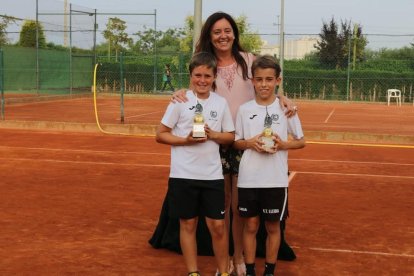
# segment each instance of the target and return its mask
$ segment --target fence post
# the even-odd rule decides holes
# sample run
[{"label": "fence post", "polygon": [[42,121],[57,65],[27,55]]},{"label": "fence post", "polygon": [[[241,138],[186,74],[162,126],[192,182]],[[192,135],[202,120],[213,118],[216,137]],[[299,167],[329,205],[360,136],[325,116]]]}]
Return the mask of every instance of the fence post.
[{"label": "fence post", "polygon": [[121,87],[120,96],[120,108],[121,124],[125,123],[124,122],[124,82],[123,65],[123,52],[120,52],[120,89]]},{"label": "fence post", "polygon": [[350,69],[351,63],[350,65],[351,48],[351,35],[350,33],[348,40],[348,58],[347,75],[347,85],[346,87],[347,99],[349,102],[350,92]]},{"label": "fence post", "polygon": [[183,80],[182,82],[183,76],[183,67],[184,67],[183,65],[184,57],[182,52],[179,52],[179,67],[178,65],[179,73],[179,82],[178,87],[181,88],[183,87]]}]

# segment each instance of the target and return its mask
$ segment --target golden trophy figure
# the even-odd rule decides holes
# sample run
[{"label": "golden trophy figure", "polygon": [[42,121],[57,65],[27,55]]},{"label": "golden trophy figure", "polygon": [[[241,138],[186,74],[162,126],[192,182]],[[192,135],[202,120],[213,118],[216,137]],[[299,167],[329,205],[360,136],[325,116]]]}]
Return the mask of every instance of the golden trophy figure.
[{"label": "golden trophy figure", "polygon": [[264,150],[269,152],[274,145],[275,143],[272,137],[273,135],[273,131],[271,127],[272,123],[272,121],[271,117],[267,114],[265,120],[264,129],[262,133],[261,140],[264,144],[263,143],[262,147]]},{"label": "golden trophy figure", "polygon": [[206,137],[206,133],[204,127],[204,118],[202,112],[203,108],[201,104],[197,103],[196,107],[195,108],[195,114],[193,124],[193,130],[192,137],[195,138],[204,138]]}]

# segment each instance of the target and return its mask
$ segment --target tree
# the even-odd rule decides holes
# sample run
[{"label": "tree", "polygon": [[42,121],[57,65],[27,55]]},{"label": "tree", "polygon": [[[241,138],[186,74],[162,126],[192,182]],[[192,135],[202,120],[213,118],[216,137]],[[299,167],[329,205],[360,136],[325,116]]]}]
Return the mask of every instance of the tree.
[{"label": "tree", "polygon": [[108,23],[106,25],[106,30],[103,31],[103,35],[106,40],[107,38],[108,44],[108,55],[110,56],[111,51],[110,48],[113,48],[115,51],[115,56],[116,62],[118,59],[118,54],[122,48],[122,45],[127,46],[132,43],[132,39],[129,38],[127,33],[125,32],[126,28],[126,22],[116,17],[112,18],[108,18]]},{"label": "tree", "polygon": [[237,25],[239,30],[240,36],[240,43],[244,50],[248,52],[259,52],[261,48],[263,43],[260,37],[257,33],[250,30],[250,26],[247,21],[247,17],[243,15],[241,15],[241,16],[235,19]]},{"label": "tree", "polygon": [[183,31],[184,32],[184,36],[180,43],[180,48],[182,52],[191,53],[192,51],[193,45],[194,25],[194,20],[193,16],[189,16],[185,18],[185,23]]},{"label": "tree", "polygon": [[353,55],[353,60],[354,68],[355,70],[355,63],[357,62],[361,62],[365,60],[364,54],[365,52],[365,48],[368,43],[367,39],[363,36],[362,32],[362,28],[359,24],[355,24],[353,33],[351,43],[353,46],[351,50],[351,54]]},{"label": "tree", "polygon": [[41,48],[45,48],[46,46],[46,41],[43,27],[39,22],[38,25],[35,21],[31,20],[25,20],[22,27],[19,40],[18,45],[25,47],[36,47],[36,35],[38,31],[38,47]]},{"label": "tree", "polygon": [[132,49],[134,52],[147,54],[153,52],[155,48],[155,41],[156,43],[158,52],[175,52],[180,50],[180,41],[184,34],[183,29],[174,29],[170,28],[165,31],[155,31],[154,29],[144,26],[144,31],[139,31],[133,35],[139,36]]},{"label": "tree", "polygon": [[343,58],[343,47],[341,46],[342,42],[340,40],[338,32],[338,27],[336,23],[332,17],[330,23],[323,22],[322,30],[319,36],[320,39],[315,47],[318,51],[318,55],[320,62],[330,68],[337,68],[340,66],[340,62]]},{"label": "tree", "polygon": [[9,41],[7,37],[6,29],[10,23],[15,23],[15,19],[13,17],[7,16],[0,16],[0,46],[3,45],[7,44]]},{"label": "tree", "polygon": [[329,23],[323,22],[321,33],[319,35],[320,39],[314,47],[318,50],[317,54],[321,63],[329,68],[342,69],[347,67],[349,57],[353,56],[353,52],[355,51],[355,58],[359,61],[363,61],[363,54],[367,41],[362,34],[362,27],[358,26],[355,30],[354,35],[351,29],[351,22],[341,21],[340,31],[338,30],[338,26],[333,17]]}]

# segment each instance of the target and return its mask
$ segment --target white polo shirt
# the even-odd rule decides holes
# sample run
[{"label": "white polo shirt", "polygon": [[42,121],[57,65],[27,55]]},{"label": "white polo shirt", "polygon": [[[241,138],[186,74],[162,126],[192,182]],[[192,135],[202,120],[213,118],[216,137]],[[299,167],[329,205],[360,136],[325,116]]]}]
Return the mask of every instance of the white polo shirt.
[{"label": "white polo shirt", "polygon": [[[238,179],[238,187],[247,188],[260,188],[283,187],[288,187],[288,150],[280,150],[273,154],[265,153],[260,153],[252,149],[248,149],[244,151],[240,164]],[[240,106],[237,116],[236,123],[236,133],[235,140],[245,139],[249,139],[263,132],[266,113],[266,106],[258,105],[254,99]],[[300,139],[304,136],[299,118],[297,114],[290,118],[287,118],[279,103],[279,99],[276,98],[274,102],[267,106],[267,111],[272,120],[272,127],[273,133],[277,134],[283,141],[287,141],[289,133],[296,139]]]},{"label": "white polo shirt", "polygon": [[[221,160],[219,152],[219,144],[211,140],[208,140],[204,143],[199,143],[190,145],[178,146],[171,146],[171,162],[170,177],[177,178],[208,180],[223,179]],[[190,90],[185,93],[189,101],[182,103],[170,103],[161,121],[162,124],[172,129],[172,134],[181,137],[187,137],[192,130],[197,100],[194,92]],[[226,100],[222,97],[211,91],[207,100],[198,99],[203,108],[202,112],[205,122],[212,130],[220,132],[231,132],[235,130],[231,114]]]}]

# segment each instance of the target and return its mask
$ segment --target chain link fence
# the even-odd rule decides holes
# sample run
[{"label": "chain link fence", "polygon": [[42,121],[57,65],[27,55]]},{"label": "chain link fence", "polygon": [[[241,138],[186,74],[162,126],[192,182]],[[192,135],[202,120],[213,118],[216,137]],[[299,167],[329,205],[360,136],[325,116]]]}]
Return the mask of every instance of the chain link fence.
[{"label": "chain link fence", "polygon": [[[63,47],[27,48],[17,46],[16,42],[25,17],[15,17],[15,22],[7,32],[10,44],[6,46],[1,46],[2,52],[0,56],[1,73],[0,84],[6,98],[28,95],[34,96],[87,94],[91,92],[94,65],[98,62],[97,83],[97,91],[109,93],[160,93],[163,87],[163,74],[165,65],[169,63],[172,74],[172,85],[176,89],[188,86],[188,63],[192,53],[168,52],[157,52],[150,54],[120,54],[116,55],[108,49],[108,55],[97,56],[96,45],[97,35],[102,35],[105,25],[109,18],[117,15],[100,13],[93,9],[74,5],[64,6],[63,2],[54,0],[40,0],[36,16],[43,26],[47,42],[52,40],[54,45]],[[285,47],[286,57],[284,64],[284,91],[290,97],[296,99],[305,99],[386,102],[386,89],[395,88],[402,90],[402,102],[413,102],[414,66],[414,59],[379,59],[374,56],[369,56],[355,67],[350,62],[340,70],[327,70],[316,61],[302,54],[290,52],[292,47]],[[365,36],[373,46],[378,43],[386,44],[393,48],[409,41],[414,41],[414,36],[378,34]],[[133,21],[138,17],[131,14],[119,15],[135,31],[146,25],[151,28],[156,14],[143,15],[144,22]],[[291,34],[286,37],[285,41],[291,41],[302,35]],[[28,0],[21,0],[28,5],[34,1]]]},{"label": "chain link fence", "polygon": [[[2,47],[3,54],[0,63],[3,76],[0,80],[6,95],[23,94],[43,95],[87,93],[91,91],[94,62],[99,63],[97,76],[98,92],[120,92],[122,83],[125,93],[152,93],[161,91],[163,83],[164,64],[170,64],[172,75],[172,83],[175,88],[188,87],[188,63],[191,57],[191,53],[166,53],[154,55],[119,55],[116,62],[114,56],[110,56],[72,55],[66,51],[40,49],[37,54],[35,49],[10,46]],[[396,88],[402,90],[402,102],[413,102],[414,66],[412,70],[398,71],[399,63],[401,64],[414,61],[406,61],[388,60],[382,61],[384,67],[382,71],[368,69],[348,70],[296,69],[298,61],[287,60],[285,64],[284,73],[284,90],[288,96],[297,99],[341,100],[385,102],[387,89]],[[39,57],[39,64],[36,63],[36,57]]]}]

